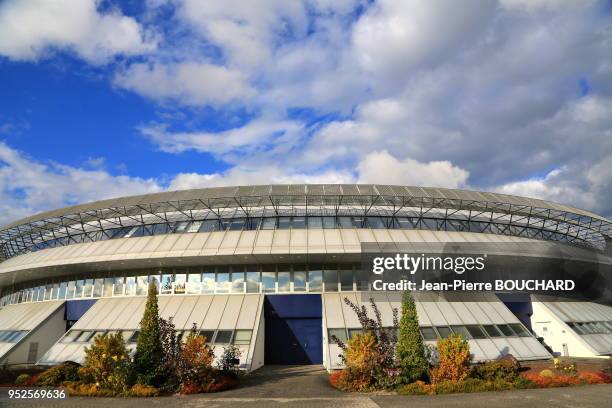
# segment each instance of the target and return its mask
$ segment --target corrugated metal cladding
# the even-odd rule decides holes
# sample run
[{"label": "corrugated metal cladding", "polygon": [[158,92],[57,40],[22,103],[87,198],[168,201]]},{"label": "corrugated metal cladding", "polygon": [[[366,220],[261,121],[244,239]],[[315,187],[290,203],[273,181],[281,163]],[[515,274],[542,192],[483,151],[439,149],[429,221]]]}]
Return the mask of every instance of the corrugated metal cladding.
[{"label": "corrugated metal cladding", "polygon": [[[35,329],[41,324],[59,308],[63,305],[64,301],[49,301],[51,302],[33,303],[29,303],[7,306],[0,309],[0,331],[31,331]],[[18,342],[0,342],[0,361],[13,347],[17,346]]]},{"label": "corrugated metal cladding", "polygon": [[[544,301],[543,303],[547,306],[549,310],[565,323],[572,322],[612,322],[612,307],[600,304],[585,302],[548,302]],[[582,334],[578,337],[587,343],[600,355],[610,354],[612,347],[612,334]],[[535,296],[534,300],[542,299]]]},{"label": "corrugated metal cladding", "polygon": [[[258,335],[259,320],[262,313],[263,301],[263,295],[255,294],[251,295],[230,295],[160,296],[158,300],[160,317],[171,318],[177,330],[190,330],[195,322],[199,330],[253,330],[250,345],[246,346],[239,346],[242,352],[241,365],[250,368],[252,358]],[[117,330],[138,330],[144,312],[146,297],[133,297],[129,298],[104,298],[97,301],[70,330],[112,331]],[[63,343],[61,339],[39,360],[40,364],[53,364],[69,360],[81,363],[84,356],[84,349],[89,343]],[[218,357],[222,348],[215,350]],[[133,349],[136,345],[132,344],[128,347]]]},{"label": "corrugated metal cladding", "polygon": [[[468,325],[507,324],[521,323],[517,318],[494,294],[474,294],[466,295],[456,294],[446,300],[435,294],[419,293],[415,297],[420,326],[445,326]],[[511,354],[521,360],[549,358],[551,354],[533,337],[500,337],[498,338],[476,339],[468,340],[475,361],[496,359],[505,354]],[[343,299],[347,298],[353,303],[366,306],[371,317],[375,316],[369,303],[370,293],[365,296],[358,293],[324,293],[323,298],[324,319],[327,329],[342,328],[359,328],[360,324],[355,314]],[[381,313],[384,326],[392,326],[393,308],[397,308],[401,318],[401,298],[399,294],[373,293],[372,297]],[[339,355],[341,351],[337,345],[330,343],[325,332],[325,351],[328,368],[336,368],[342,365]],[[436,342],[425,342],[431,344]]]}]

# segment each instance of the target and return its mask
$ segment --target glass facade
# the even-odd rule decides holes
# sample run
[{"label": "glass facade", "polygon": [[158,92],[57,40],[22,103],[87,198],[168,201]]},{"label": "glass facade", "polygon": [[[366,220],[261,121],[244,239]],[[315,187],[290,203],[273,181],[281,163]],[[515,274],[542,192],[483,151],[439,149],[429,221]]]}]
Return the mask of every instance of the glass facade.
[{"label": "glass facade", "polygon": [[38,282],[19,289],[7,290],[0,299],[0,306],[18,303],[54,300],[130,296],[146,296],[149,282],[154,280],[158,287],[158,294],[163,295],[228,294],[235,293],[272,293],[331,292],[360,290],[355,281],[355,275],[360,265],[354,264],[330,265],[246,265],[160,269],[148,271],[108,272],[106,276],[81,279],[68,278],[51,282]]}]

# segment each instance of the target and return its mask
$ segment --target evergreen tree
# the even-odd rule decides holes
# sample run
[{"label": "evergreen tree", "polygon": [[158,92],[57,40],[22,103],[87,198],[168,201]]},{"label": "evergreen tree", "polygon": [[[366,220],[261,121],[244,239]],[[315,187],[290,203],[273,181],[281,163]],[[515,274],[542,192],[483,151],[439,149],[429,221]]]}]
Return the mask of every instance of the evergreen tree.
[{"label": "evergreen tree", "polygon": [[142,384],[157,386],[160,379],[158,377],[161,372],[161,368],[163,361],[163,348],[160,327],[159,311],[157,297],[157,287],[154,281],[149,283],[147,299],[143,317],[140,323],[140,332],[134,357],[134,370],[137,377],[137,381]]},{"label": "evergreen tree", "polygon": [[407,383],[413,382],[420,379],[425,376],[429,368],[428,353],[420,334],[417,312],[415,302],[410,292],[405,290],[402,299],[402,314],[399,326],[399,337],[397,345],[396,352],[401,373],[402,380]]}]

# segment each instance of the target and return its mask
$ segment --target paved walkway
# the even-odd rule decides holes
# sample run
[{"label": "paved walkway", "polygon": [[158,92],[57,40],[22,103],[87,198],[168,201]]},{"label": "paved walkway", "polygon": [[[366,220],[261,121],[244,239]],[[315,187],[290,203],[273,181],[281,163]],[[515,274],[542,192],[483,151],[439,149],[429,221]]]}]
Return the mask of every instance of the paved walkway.
[{"label": "paved walkway", "polygon": [[397,407],[456,407],[485,408],[493,405],[497,408],[516,407],[526,408],[565,407],[578,407],[595,408],[608,407],[612,398],[612,385],[599,385],[552,389],[522,390],[483,393],[430,396],[409,396],[344,393],[332,388],[328,385],[326,372],[320,367],[310,366],[279,367],[267,366],[248,376],[239,388],[220,393],[140,399],[94,398],[85,398],[73,397],[63,401],[21,401],[17,402],[0,399],[0,407],[76,407],[122,408],[189,407],[224,408],[242,407],[246,408],[291,407],[317,408],[322,407],[390,408]]}]

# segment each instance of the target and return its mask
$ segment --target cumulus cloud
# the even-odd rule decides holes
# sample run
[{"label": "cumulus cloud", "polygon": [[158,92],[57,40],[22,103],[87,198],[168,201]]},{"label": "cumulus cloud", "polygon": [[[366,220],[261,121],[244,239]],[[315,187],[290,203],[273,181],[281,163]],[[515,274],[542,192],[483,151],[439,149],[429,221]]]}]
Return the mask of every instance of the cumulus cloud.
[{"label": "cumulus cloud", "polygon": [[221,105],[238,101],[244,103],[254,96],[255,91],[249,84],[245,75],[241,71],[207,63],[187,62],[169,64],[157,63],[135,63],[115,75],[114,83],[118,86],[135,92],[147,97],[158,100],[178,101],[185,105],[194,105],[198,106],[209,105]]},{"label": "cumulus cloud", "polygon": [[56,49],[68,49],[89,62],[98,64],[106,62],[115,55],[130,55],[146,53],[155,50],[156,42],[152,35],[146,32],[140,24],[132,18],[122,15],[117,9],[102,13],[98,9],[100,0],[59,0],[55,1],[39,0],[8,0],[0,3],[0,54],[13,60],[24,60],[35,61]]},{"label": "cumulus cloud", "polygon": [[468,172],[454,165],[448,161],[434,161],[426,163],[422,163],[409,158],[402,160],[398,160],[386,151],[369,153],[358,165],[359,175],[359,181],[363,183],[382,184],[413,185],[420,185],[453,188],[460,188],[465,187],[469,174]]},{"label": "cumulus cloud", "polygon": [[162,188],[157,180],[125,176],[114,176],[102,170],[90,170],[53,163],[45,164],[28,157],[0,141],[0,225],[20,217],[28,216],[41,211],[101,199],[160,191]]}]

